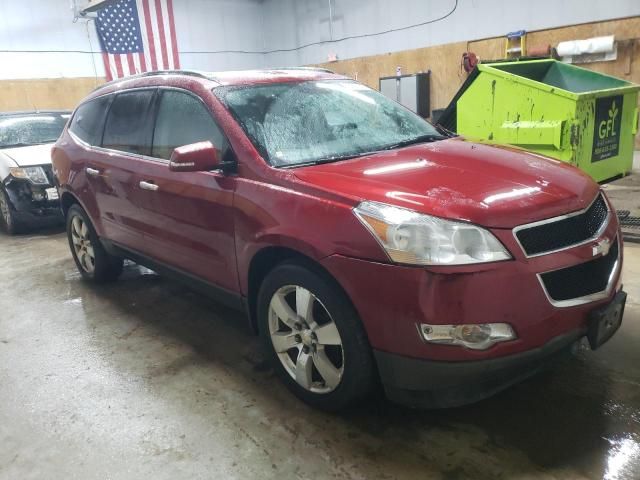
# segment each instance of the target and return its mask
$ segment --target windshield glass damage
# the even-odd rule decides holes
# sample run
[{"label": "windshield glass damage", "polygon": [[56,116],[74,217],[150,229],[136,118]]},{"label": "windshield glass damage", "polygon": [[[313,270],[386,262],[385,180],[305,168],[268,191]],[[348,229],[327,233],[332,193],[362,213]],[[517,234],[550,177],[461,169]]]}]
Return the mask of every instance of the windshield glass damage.
[{"label": "windshield glass damage", "polygon": [[219,87],[214,91],[238,121],[263,157],[272,165],[278,167],[291,167],[343,160],[382,150],[402,147],[412,144],[439,140],[445,138],[427,121],[376,91],[356,82],[345,80],[327,80],[240,87]]},{"label": "windshield glass damage", "polygon": [[70,115],[66,113],[42,113],[44,114],[12,115],[4,117],[0,117],[0,148],[6,148],[26,146],[55,142],[60,135]]}]

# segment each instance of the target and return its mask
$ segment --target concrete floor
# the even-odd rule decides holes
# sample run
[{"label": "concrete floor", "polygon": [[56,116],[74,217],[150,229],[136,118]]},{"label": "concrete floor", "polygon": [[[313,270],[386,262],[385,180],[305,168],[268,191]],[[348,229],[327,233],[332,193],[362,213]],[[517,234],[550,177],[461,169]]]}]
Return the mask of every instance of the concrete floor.
[{"label": "concrete floor", "polygon": [[474,479],[640,479],[640,244],[625,247],[625,285],[630,297],[622,330],[598,352],[583,351],[555,368],[474,406],[444,411],[411,411],[376,399],[354,411],[332,416],[312,410],[290,395],[265,365],[257,340],[246,332],[242,317],[148,270],[129,265],[119,283],[98,288],[82,282],[70,257],[64,234],[59,231],[12,237],[0,236],[0,479],[122,479],[233,478]]}]

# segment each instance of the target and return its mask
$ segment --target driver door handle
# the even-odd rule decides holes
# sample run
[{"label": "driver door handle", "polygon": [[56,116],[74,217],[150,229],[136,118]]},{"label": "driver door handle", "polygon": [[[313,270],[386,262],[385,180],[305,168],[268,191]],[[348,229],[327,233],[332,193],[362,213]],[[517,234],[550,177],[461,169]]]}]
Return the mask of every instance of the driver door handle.
[{"label": "driver door handle", "polygon": [[159,187],[156,184],[145,181],[140,181],[139,184],[140,188],[146,190],[153,191],[157,191]]},{"label": "driver door handle", "polygon": [[92,177],[97,177],[100,175],[100,171],[96,169],[89,167],[88,166],[85,170],[87,174],[88,175]]}]

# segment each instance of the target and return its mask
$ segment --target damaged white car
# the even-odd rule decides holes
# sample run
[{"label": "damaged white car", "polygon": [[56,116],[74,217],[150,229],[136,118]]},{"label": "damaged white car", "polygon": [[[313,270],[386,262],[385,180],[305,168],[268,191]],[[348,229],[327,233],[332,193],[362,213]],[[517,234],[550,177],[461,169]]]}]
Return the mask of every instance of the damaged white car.
[{"label": "damaged white car", "polygon": [[62,222],[62,217],[58,195],[54,182],[51,164],[51,147],[58,138],[71,114],[67,111],[41,111],[29,112],[0,113],[0,226],[5,232],[12,234],[25,227]]}]

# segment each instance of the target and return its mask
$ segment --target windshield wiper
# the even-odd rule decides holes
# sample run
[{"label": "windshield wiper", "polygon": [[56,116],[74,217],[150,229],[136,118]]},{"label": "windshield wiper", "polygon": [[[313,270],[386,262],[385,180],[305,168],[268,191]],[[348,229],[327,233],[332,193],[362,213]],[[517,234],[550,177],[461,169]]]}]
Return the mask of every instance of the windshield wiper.
[{"label": "windshield wiper", "polygon": [[316,165],[321,164],[332,163],[340,161],[347,160],[364,156],[374,153],[374,151],[367,151],[369,152],[364,152],[352,154],[326,157],[316,160],[294,164],[286,165],[279,166],[279,168],[285,169]]},{"label": "windshield wiper", "polygon": [[442,126],[442,125],[437,124],[433,126],[441,133],[446,137],[450,138],[454,138],[459,136],[458,134]]},{"label": "windshield wiper", "polygon": [[435,134],[426,134],[406,140],[371,151],[362,152],[336,156],[331,156],[312,161],[280,166],[278,168],[286,169],[302,167],[336,162],[365,156],[381,152],[382,151],[390,150],[407,146],[414,144],[432,142],[446,139],[446,136]]},{"label": "windshield wiper", "polygon": [[385,147],[381,150],[390,150],[416,144],[432,142],[436,141],[443,140],[448,137],[437,134],[427,134],[425,135],[420,135],[420,136],[405,140],[399,142]]}]

